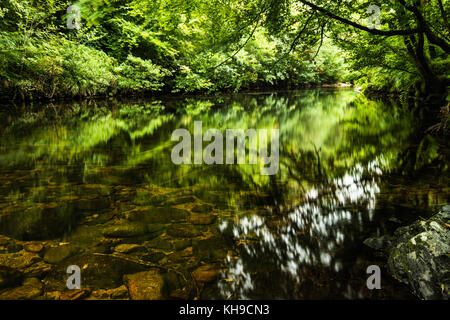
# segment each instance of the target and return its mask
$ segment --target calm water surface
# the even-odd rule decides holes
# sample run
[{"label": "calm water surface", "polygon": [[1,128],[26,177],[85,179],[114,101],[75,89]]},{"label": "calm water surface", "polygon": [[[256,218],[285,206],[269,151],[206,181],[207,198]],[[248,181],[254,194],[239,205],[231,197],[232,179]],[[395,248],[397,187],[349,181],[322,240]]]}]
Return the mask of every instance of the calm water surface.
[{"label": "calm water surface", "polygon": [[[333,90],[312,90],[236,95],[229,97],[183,98],[143,101],[84,103],[38,107],[27,106],[22,110],[11,109],[3,112],[0,146],[0,255],[26,254],[22,247],[32,244],[45,247],[38,254],[46,272],[36,273],[45,285],[40,298],[51,298],[53,292],[65,292],[65,268],[71,264],[83,266],[83,284],[95,291],[122,286],[124,275],[156,267],[163,276],[163,298],[240,299],[304,299],[411,298],[407,288],[388,276],[383,256],[365,246],[363,242],[366,238],[391,233],[399,226],[417,218],[428,216],[450,200],[450,180],[446,158],[441,143],[430,136],[418,140],[416,117],[402,107],[389,103],[371,101],[351,89]],[[175,142],[170,141],[174,129],[186,128],[192,132],[196,120],[203,122],[203,129],[280,129],[280,168],[275,176],[262,176],[257,165],[173,165],[170,156]],[[374,263],[382,267],[382,290],[369,291],[366,287],[366,268]],[[59,246],[67,246],[53,256],[46,251]],[[136,244],[127,248],[122,244]]]}]

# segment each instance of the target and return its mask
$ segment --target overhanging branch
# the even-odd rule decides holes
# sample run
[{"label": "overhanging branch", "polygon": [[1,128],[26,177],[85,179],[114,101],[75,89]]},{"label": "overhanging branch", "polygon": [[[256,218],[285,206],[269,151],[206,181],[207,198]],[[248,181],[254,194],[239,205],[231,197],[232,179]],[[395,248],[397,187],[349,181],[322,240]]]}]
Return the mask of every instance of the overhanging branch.
[{"label": "overhanging branch", "polygon": [[385,30],[371,29],[367,27],[357,23],[350,20],[336,15],[329,11],[306,0],[299,0],[299,2],[303,3],[311,8],[320,12],[328,16],[333,19],[356,28],[370,33],[375,35],[388,36],[401,36],[414,34],[418,33],[418,29],[396,30]]}]

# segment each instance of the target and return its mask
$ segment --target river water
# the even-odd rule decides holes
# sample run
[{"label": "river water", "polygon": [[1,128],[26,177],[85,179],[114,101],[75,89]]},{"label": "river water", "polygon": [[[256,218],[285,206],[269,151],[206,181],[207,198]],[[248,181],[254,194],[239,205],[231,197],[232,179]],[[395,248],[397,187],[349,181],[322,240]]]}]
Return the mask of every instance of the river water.
[{"label": "river water", "polygon": [[[450,177],[442,143],[431,136],[419,135],[417,118],[407,109],[392,102],[371,101],[351,89],[316,89],[299,91],[250,93],[222,96],[162,98],[158,100],[110,101],[15,107],[1,113],[0,149],[0,265],[12,267],[16,260],[33,255],[33,262],[18,267],[25,276],[37,277],[44,286],[36,298],[51,299],[66,291],[66,268],[70,265],[80,265],[83,286],[90,289],[90,298],[114,298],[108,291],[124,284],[123,276],[145,270],[157,270],[161,276],[162,298],[239,299],[394,299],[413,298],[406,287],[389,276],[384,255],[362,244],[366,238],[391,234],[395,229],[420,217],[429,216],[450,200]],[[279,169],[276,175],[262,175],[260,165],[243,164],[239,165],[173,164],[170,153],[177,142],[170,141],[173,131],[183,127],[193,133],[194,121],[202,121],[203,129],[256,129],[279,129]],[[382,275],[382,290],[368,290],[366,268],[371,265],[380,265]],[[3,297],[8,297],[8,288],[3,290]]]}]

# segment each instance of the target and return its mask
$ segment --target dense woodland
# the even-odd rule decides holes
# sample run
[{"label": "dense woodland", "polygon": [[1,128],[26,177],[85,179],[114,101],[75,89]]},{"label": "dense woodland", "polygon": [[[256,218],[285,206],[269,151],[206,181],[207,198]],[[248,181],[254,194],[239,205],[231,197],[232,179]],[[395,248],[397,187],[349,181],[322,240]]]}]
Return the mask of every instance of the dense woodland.
[{"label": "dense woodland", "polygon": [[[435,110],[442,109],[442,128],[448,127],[448,103],[450,35],[449,13],[450,1],[391,0],[376,3],[372,1],[264,0],[82,0],[75,2],[64,0],[2,0],[0,7],[0,93],[2,100],[26,100],[125,95],[153,95],[157,93],[209,93],[272,88],[296,88],[321,84],[352,83],[366,91],[421,99]],[[380,23],[375,26],[368,25],[374,12],[367,9],[374,4],[380,8]]]}]

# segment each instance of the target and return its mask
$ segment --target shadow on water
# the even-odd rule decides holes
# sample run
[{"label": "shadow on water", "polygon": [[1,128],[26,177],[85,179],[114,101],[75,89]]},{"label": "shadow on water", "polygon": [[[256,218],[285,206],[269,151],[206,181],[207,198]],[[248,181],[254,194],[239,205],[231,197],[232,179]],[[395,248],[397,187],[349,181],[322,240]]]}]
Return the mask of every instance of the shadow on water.
[{"label": "shadow on water", "polygon": [[[362,245],[365,238],[393,232],[397,227],[419,216],[427,216],[449,200],[448,148],[431,136],[417,138],[418,120],[402,106],[368,100],[352,90],[327,90],[321,89],[226,97],[171,99],[160,101],[134,101],[31,107],[18,115],[8,110],[2,114],[3,124],[0,146],[0,234],[7,236],[2,242],[41,243],[44,248],[38,255],[50,266],[39,276],[46,284],[43,295],[66,290],[62,275],[69,264],[105,264],[104,270],[92,270],[87,267],[86,284],[95,290],[116,288],[122,284],[122,276],[155,267],[162,273],[163,298],[304,299],[411,298],[407,290],[388,276],[383,257]],[[196,120],[206,129],[280,129],[279,172],[272,176],[261,175],[259,165],[176,165],[171,161],[172,131],[186,127],[191,133]],[[366,287],[366,268],[373,263],[382,266],[384,290],[369,291]],[[8,255],[8,248],[0,253]]]}]

